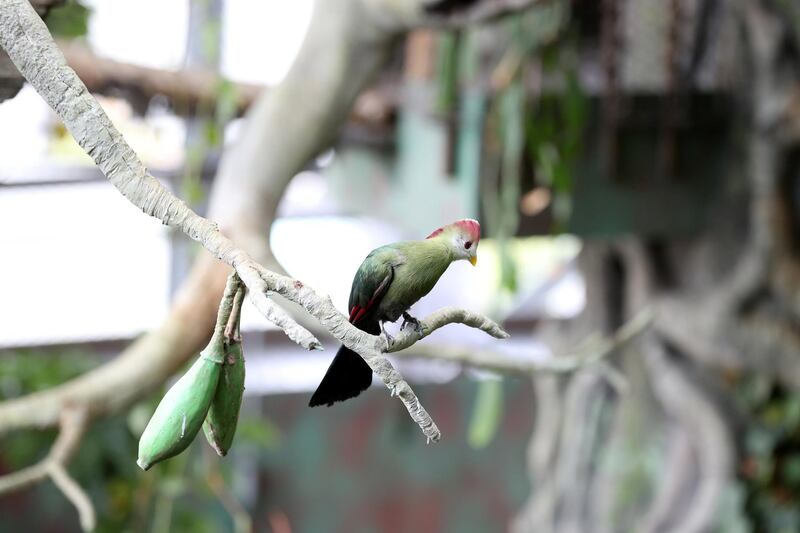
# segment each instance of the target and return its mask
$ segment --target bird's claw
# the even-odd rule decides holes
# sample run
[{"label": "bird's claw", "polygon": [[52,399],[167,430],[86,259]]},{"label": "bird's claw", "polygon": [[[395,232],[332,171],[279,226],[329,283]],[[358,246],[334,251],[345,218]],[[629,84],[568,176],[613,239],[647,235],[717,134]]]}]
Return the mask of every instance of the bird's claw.
[{"label": "bird's claw", "polygon": [[386,341],[386,346],[391,347],[394,342],[394,338],[387,332],[384,326],[384,324],[381,324],[381,332]]},{"label": "bird's claw", "polygon": [[404,321],[401,327],[401,331],[405,330],[409,326],[413,327],[415,332],[420,335],[424,332],[421,324],[419,320],[407,313],[403,313],[403,317]]}]

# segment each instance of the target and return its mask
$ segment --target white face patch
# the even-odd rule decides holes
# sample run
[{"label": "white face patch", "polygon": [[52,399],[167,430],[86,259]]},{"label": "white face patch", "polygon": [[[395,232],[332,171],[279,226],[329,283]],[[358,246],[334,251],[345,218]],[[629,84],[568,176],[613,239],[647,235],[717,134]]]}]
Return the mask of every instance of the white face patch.
[{"label": "white face patch", "polygon": [[[452,244],[454,255],[459,259],[468,259],[476,255],[477,243],[470,240],[470,236],[462,232],[458,232],[453,235]],[[469,247],[467,247],[467,243],[471,243]]]}]

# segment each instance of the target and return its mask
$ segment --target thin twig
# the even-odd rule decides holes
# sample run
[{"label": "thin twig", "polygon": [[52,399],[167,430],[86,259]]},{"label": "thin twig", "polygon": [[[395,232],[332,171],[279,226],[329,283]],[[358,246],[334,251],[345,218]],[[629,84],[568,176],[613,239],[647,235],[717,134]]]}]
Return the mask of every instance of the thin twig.
[{"label": "thin twig", "polygon": [[23,488],[40,481],[49,476],[54,483],[77,509],[81,525],[84,531],[90,531],[94,529],[96,523],[95,510],[87,494],[68,473],[65,467],[79,445],[88,423],[88,414],[85,408],[67,407],[62,412],[60,422],[61,430],[48,455],[37,464],[15,473],[0,477],[0,495]]},{"label": "thin twig", "polygon": [[84,531],[90,531],[94,530],[96,521],[95,511],[92,503],[86,492],[82,488],[68,473],[61,463],[52,463],[49,472],[50,476],[54,483],[62,492],[78,511],[80,524]]},{"label": "thin twig", "polygon": [[10,492],[23,489],[40,481],[47,476],[46,460],[34,465],[4,476],[0,477],[0,495]]}]

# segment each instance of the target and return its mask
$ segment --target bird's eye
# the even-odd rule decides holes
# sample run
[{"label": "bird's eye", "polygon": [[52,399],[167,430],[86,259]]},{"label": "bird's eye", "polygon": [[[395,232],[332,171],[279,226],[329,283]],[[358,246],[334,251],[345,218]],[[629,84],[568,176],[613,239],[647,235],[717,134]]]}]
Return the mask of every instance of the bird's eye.
[{"label": "bird's eye", "polygon": [[467,241],[464,245],[465,249],[469,250],[471,247],[473,243],[472,241]]}]

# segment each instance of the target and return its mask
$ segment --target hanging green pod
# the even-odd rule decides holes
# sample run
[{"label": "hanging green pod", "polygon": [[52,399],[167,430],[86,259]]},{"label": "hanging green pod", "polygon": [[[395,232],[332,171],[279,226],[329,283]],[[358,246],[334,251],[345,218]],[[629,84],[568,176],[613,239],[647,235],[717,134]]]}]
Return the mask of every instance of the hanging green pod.
[{"label": "hanging green pod", "polygon": [[194,364],[169,390],[162,399],[140,438],[137,464],[146,471],[154,464],[181,453],[193,440],[200,428],[214,397],[221,374],[224,350],[221,336],[215,335]]},{"label": "hanging green pod", "polygon": [[225,456],[230,448],[235,434],[244,390],[245,372],[245,365],[241,341],[234,341],[227,348],[221,374],[213,400],[207,414],[203,427],[205,435],[209,443],[220,456]]}]

